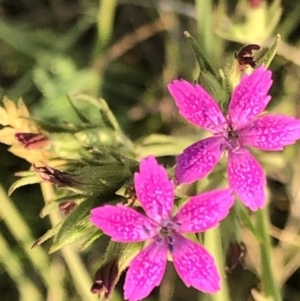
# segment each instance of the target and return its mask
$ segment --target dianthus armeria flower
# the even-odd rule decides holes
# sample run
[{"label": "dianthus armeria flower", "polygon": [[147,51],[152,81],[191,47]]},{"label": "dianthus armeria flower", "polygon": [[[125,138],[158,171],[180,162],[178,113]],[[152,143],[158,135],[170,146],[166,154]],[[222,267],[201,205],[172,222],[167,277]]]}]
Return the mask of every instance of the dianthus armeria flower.
[{"label": "dianthus armeria flower", "polygon": [[267,93],[272,83],[271,77],[272,73],[263,67],[259,67],[250,75],[244,75],[241,81],[234,89],[228,108],[228,114],[224,116],[216,101],[198,84],[194,85],[184,80],[176,80],[169,84],[168,88],[175,101],[181,115],[190,122],[211,132],[213,136],[199,141],[185,149],[182,154],[178,156],[175,173],[178,183],[191,183],[206,176],[215,166],[224,151],[228,151],[228,165],[227,170],[230,187],[234,190],[244,204],[254,211],[263,207],[266,198],[264,190],[266,182],[263,170],[257,161],[248,150],[247,146],[254,147],[266,151],[275,151],[282,150],[284,146],[292,144],[300,137],[300,121],[295,118],[281,115],[261,114],[269,102],[271,98]]},{"label": "dianthus armeria flower", "polygon": [[132,301],[140,300],[148,296],[154,287],[160,284],[165,271],[168,255],[170,254],[176,269],[183,282],[189,287],[191,286],[203,292],[214,293],[219,290],[220,277],[213,258],[204,247],[182,235],[184,233],[194,233],[204,231],[217,225],[228,213],[230,208],[233,204],[234,198],[231,189],[222,189],[216,190],[191,197],[179,210],[176,215],[172,214],[174,199],[174,183],[168,179],[166,170],[156,162],[155,158],[150,156],[141,161],[139,173],[135,173],[134,180],[137,197],[147,215],[141,214],[132,208],[121,205],[114,206],[108,205],[92,209],[90,221],[98,227],[114,241],[121,242],[137,242],[146,241],[146,247],[131,261],[124,285],[124,291],[125,299]]}]

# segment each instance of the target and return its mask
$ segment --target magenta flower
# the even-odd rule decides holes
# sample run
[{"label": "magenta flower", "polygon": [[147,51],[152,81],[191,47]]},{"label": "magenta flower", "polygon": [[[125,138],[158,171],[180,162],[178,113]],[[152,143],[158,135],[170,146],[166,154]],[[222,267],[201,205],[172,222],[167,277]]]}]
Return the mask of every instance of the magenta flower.
[{"label": "magenta flower", "polygon": [[176,215],[172,215],[172,211],[174,199],[174,183],[170,181],[164,168],[157,163],[153,156],[142,160],[140,164],[140,172],[135,174],[134,179],[137,196],[147,216],[140,213],[133,209],[123,205],[113,206],[107,205],[92,209],[90,221],[117,242],[135,242],[148,241],[147,245],[132,261],[126,276],[124,287],[125,299],[132,301],[140,300],[148,296],[154,287],[160,285],[166,266],[168,253],[170,254],[178,274],[187,286],[191,286],[203,292],[214,293],[220,289],[220,277],[212,256],[200,245],[184,237],[181,233],[194,233],[204,231],[218,225],[220,220],[226,217],[234,201],[231,189],[216,190],[192,197],[187,203],[180,208]]},{"label": "magenta flower", "polygon": [[292,144],[300,137],[300,121],[292,117],[277,115],[261,114],[266,107],[271,98],[267,93],[272,83],[271,72],[260,66],[250,75],[245,75],[234,90],[229,104],[228,113],[226,118],[214,99],[199,85],[193,85],[186,81],[175,80],[168,88],[176,103],[182,116],[192,123],[211,132],[213,136],[202,140],[188,147],[178,156],[175,173],[178,183],[191,183],[206,176],[215,166],[224,151],[228,151],[228,165],[227,170],[230,187],[235,191],[245,205],[254,210],[263,207],[266,198],[264,190],[266,183],[264,173],[260,165],[247,149],[246,146],[255,147],[267,151],[275,151],[282,150],[284,146]]}]

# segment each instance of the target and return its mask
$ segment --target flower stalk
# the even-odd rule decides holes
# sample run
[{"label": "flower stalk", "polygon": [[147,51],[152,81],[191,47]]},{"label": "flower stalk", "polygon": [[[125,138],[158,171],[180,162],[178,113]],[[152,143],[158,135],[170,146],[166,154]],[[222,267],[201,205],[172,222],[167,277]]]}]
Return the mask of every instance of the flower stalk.
[{"label": "flower stalk", "polygon": [[221,287],[220,291],[215,294],[211,295],[210,298],[211,301],[226,301],[230,300],[227,282],[226,280],[226,276],[224,272],[225,270],[225,264],[223,250],[221,240],[220,232],[220,228],[216,227],[205,232],[205,242],[204,244],[206,248],[207,248],[214,258],[218,267],[219,271],[220,272],[222,281],[221,282]]},{"label": "flower stalk", "polygon": [[269,221],[267,207],[263,208],[256,213],[257,223],[257,229],[260,234],[262,239],[260,243],[261,265],[261,274],[263,289],[265,293],[266,297],[272,297],[272,300],[277,301],[282,301],[280,290],[278,285],[276,282],[272,268],[272,264],[271,260],[272,254],[272,250],[270,237],[268,233],[268,229]]},{"label": "flower stalk", "polygon": [[[81,296],[83,300],[90,301],[94,301],[98,298],[90,293],[90,288],[92,281],[78,254],[72,246],[66,246],[61,249],[62,254],[67,265],[69,269],[71,275],[75,283],[75,286],[78,292]],[[54,197],[54,192],[51,184],[42,181],[41,186],[42,192],[45,202],[46,203]],[[58,211],[54,211],[50,213],[50,221],[53,226],[57,224],[61,221],[60,213]]]}]

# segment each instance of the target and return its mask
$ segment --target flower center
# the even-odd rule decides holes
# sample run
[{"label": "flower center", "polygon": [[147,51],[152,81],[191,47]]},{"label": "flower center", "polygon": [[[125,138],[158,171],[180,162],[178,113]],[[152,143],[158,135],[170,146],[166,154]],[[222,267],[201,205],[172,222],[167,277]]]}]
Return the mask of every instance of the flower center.
[{"label": "flower center", "polygon": [[237,132],[233,129],[231,125],[228,125],[227,132],[227,136],[229,140],[233,142],[233,141],[237,141],[239,137]]},{"label": "flower center", "polygon": [[179,226],[178,224],[174,222],[169,220],[166,220],[162,222],[161,227],[157,240],[159,243],[163,243],[167,245],[169,251],[172,253],[174,248],[174,243],[175,239],[174,238],[174,234],[177,233],[178,227]]},{"label": "flower center", "polygon": [[225,140],[221,147],[222,150],[229,150],[235,152],[241,150],[239,149],[243,149],[243,146],[239,139],[239,135],[238,131],[236,131],[230,123],[230,121],[228,121],[226,125],[224,125],[222,133],[217,134],[217,135],[221,135],[224,139]]}]

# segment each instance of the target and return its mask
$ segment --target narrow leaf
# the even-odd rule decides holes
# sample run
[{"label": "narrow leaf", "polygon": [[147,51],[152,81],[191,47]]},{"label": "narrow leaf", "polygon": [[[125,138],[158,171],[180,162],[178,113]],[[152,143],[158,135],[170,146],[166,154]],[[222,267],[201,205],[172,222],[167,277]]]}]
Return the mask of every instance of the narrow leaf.
[{"label": "narrow leaf", "polygon": [[94,232],[92,232],[90,236],[82,243],[79,249],[81,251],[85,250],[87,248],[97,239],[102,235],[102,232],[97,228],[95,228]]},{"label": "narrow leaf", "polygon": [[201,72],[203,71],[207,71],[213,75],[216,79],[219,79],[219,75],[218,74],[207,60],[201,50],[195,39],[192,37],[188,31],[185,31],[184,34],[190,43],[195,53],[196,58],[200,69],[200,73],[199,77],[201,76]]},{"label": "narrow leaf", "polygon": [[244,224],[249,230],[256,238],[260,243],[262,240],[262,238],[260,234],[255,227],[254,227],[244,206],[239,206],[239,215],[241,219]]},{"label": "narrow leaf", "polygon": [[281,38],[280,34],[277,34],[276,38],[273,44],[263,55],[257,62],[257,66],[259,66],[263,65],[267,68],[270,65],[276,54],[278,49],[278,45],[281,39]]},{"label": "narrow leaf", "polygon": [[90,198],[77,206],[67,217],[63,223],[63,224],[55,238],[54,242],[49,251],[49,253],[52,253],[64,246],[75,241],[82,239],[92,230],[94,230],[94,226],[89,222],[90,209],[93,207],[95,200],[94,198]]},{"label": "narrow leaf", "polygon": [[63,222],[61,222],[59,223],[49,230],[43,235],[33,244],[32,248],[33,248],[40,245],[46,241],[51,238],[58,233],[63,224]]},{"label": "narrow leaf", "polygon": [[13,183],[10,187],[8,191],[8,195],[10,196],[15,190],[23,186],[39,183],[41,182],[40,176],[39,178],[38,175],[33,175],[35,176],[30,176],[22,178]]}]

